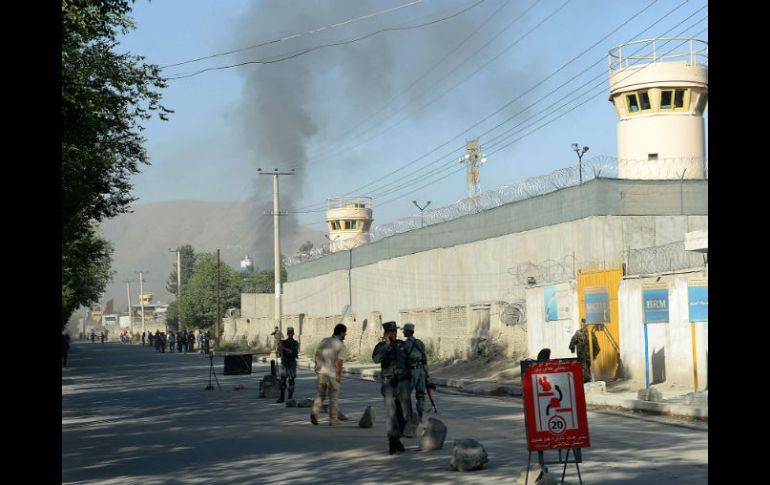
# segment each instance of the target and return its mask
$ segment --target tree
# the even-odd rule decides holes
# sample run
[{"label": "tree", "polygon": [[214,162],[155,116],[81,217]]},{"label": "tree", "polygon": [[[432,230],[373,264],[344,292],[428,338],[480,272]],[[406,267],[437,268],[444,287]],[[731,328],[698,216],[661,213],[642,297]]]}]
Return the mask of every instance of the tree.
[{"label": "tree", "polygon": [[112,260],[111,254],[113,249],[110,243],[98,236],[95,228],[89,228],[80,238],[70,241],[63,247],[62,258],[62,328],[64,328],[72,315],[78,307],[89,305],[98,300],[115,273],[110,268]]},{"label": "tree", "polygon": [[[186,286],[193,274],[195,266],[196,256],[193,248],[190,244],[182,246],[176,249],[180,252],[180,261],[182,269],[181,274],[181,283],[183,288]],[[179,297],[177,289],[177,274],[176,261],[174,267],[169,276],[166,286],[167,291]]]},{"label": "tree", "polygon": [[[130,177],[139,172],[139,164],[149,164],[140,131],[144,128],[139,123],[157,113],[163,120],[170,111],[160,105],[160,89],[166,86],[158,66],[143,63],[143,57],[115,52],[117,33],[125,33],[134,27],[128,0],[62,0],[62,7],[62,218],[62,318],[65,322],[74,310],[73,303],[86,304],[93,303],[104,288],[103,279],[109,270],[111,248],[105,241],[101,241],[92,228],[93,224],[129,211],[129,204],[135,200],[131,195]],[[83,248],[95,249],[91,253]]]},{"label": "tree", "polygon": [[[208,329],[213,327],[217,320],[217,263],[215,254],[203,253],[198,255],[194,273],[187,284],[183,289],[179,303],[179,308],[185,327],[192,328]],[[222,315],[227,308],[240,306],[240,284],[238,276],[235,270],[226,265],[222,264],[220,268],[221,281],[220,286],[220,308]]]},{"label": "tree", "polygon": [[[241,274],[241,280],[240,291],[244,293],[274,293],[275,281],[274,277],[275,273],[273,269],[267,270],[257,271],[251,273]],[[287,282],[287,273],[285,263],[285,257],[281,254],[281,260],[280,273],[281,283]]]},{"label": "tree", "polygon": [[174,301],[169,304],[167,308],[166,315],[166,321],[168,328],[176,331],[180,330],[179,327],[179,306],[178,301]]}]

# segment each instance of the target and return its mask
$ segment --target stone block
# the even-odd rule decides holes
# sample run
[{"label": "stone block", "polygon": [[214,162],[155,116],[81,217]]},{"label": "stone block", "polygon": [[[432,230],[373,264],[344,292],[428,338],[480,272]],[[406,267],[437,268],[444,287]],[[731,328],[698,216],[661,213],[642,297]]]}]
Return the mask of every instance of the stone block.
[{"label": "stone block", "polygon": [[442,421],[431,417],[428,420],[420,439],[419,449],[422,451],[429,451],[443,448],[444,441],[447,434],[447,427]]},{"label": "stone block", "polygon": [[298,407],[297,401],[293,399],[290,399],[286,401],[286,407],[289,407],[294,408]]},{"label": "stone block", "polygon": [[488,462],[488,455],[482,444],[473,439],[460,439],[455,441],[450,466],[453,470],[460,471],[469,471],[481,469],[484,464]]},{"label": "stone block", "polygon": [[297,407],[300,408],[312,408],[314,400],[309,398],[306,398],[302,400],[297,402]]},{"label": "stone block", "polygon": [[661,402],[663,399],[662,393],[658,390],[652,387],[648,388],[640,389],[637,395],[639,400],[646,401]]},{"label": "stone block", "polygon": [[530,464],[528,477],[527,474],[527,467],[525,466],[521,468],[517,482],[517,485],[525,485],[525,483],[529,485],[566,485],[567,481],[563,484],[559,481],[561,477],[557,477],[549,471],[543,471],[539,464]]},{"label": "stone block", "polygon": [[606,393],[606,385],[605,381],[596,381],[592,382],[588,382],[584,384],[584,390],[586,395],[591,394],[597,394]]},{"label": "stone block", "polygon": [[358,424],[359,427],[364,428],[369,428],[373,427],[374,422],[376,415],[375,409],[371,406],[367,406]]}]

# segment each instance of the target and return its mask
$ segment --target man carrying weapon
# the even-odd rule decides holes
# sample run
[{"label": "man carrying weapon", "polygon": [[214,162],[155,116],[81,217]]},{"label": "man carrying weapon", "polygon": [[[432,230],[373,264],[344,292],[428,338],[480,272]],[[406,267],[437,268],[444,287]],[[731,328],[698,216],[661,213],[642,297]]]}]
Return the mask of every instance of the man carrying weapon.
[{"label": "man carrying weapon", "polygon": [[411,389],[415,391],[416,396],[416,408],[418,415],[421,421],[426,405],[426,393],[428,374],[427,357],[424,343],[420,340],[414,337],[414,331],[415,327],[413,323],[405,323],[403,326],[404,342],[411,376],[410,385]]},{"label": "man carrying weapon", "polygon": [[288,399],[292,399],[294,391],[294,387],[297,370],[297,359],[299,351],[299,342],[293,339],[294,333],[294,327],[287,327],[287,339],[280,341],[278,345],[278,350],[281,361],[281,366],[280,387],[281,391],[280,398],[276,401],[280,403],[284,402],[285,392],[287,388],[287,380],[288,382]]}]

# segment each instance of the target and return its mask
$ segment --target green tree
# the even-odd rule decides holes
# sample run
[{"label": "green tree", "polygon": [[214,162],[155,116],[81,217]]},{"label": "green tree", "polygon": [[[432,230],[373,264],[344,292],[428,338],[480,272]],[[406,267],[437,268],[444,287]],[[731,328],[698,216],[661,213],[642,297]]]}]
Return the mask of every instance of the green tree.
[{"label": "green tree", "polygon": [[[186,286],[193,274],[195,266],[196,257],[195,252],[192,246],[188,244],[188,245],[181,246],[176,250],[180,251],[180,261],[182,269],[181,274],[181,283],[183,288]],[[174,295],[179,296],[177,289],[177,274],[176,261],[174,267],[169,276],[166,286],[166,290]]]},{"label": "green tree", "polygon": [[92,227],[82,234],[80,238],[68,241],[65,247],[63,243],[62,262],[62,328],[64,328],[72,315],[78,307],[87,305],[98,300],[115,273],[110,268],[112,260],[111,254],[113,249],[110,243],[98,236],[96,229]]},{"label": "green tree", "polygon": [[[205,330],[214,327],[217,320],[217,263],[215,254],[203,253],[198,255],[193,275],[188,283],[183,289],[179,303],[179,309],[184,325],[187,329],[198,328]],[[220,272],[220,308],[222,315],[229,307],[240,307],[240,283],[237,272],[233,268],[221,263]]]},{"label": "green tree", "polygon": [[[267,270],[257,271],[250,273],[240,273],[240,291],[244,293],[274,293],[274,286],[275,288],[274,277],[275,273],[273,269]],[[281,265],[281,282],[284,283],[287,281],[287,275],[286,268],[283,262],[282,256]]]},{"label": "green tree", "polygon": [[[158,66],[143,63],[143,57],[116,52],[118,33],[126,33],[134,27],[128,0],[62,0],[62,153],[62,320],[66,322],[77,304],[86,305],[96,300],[104,288],[103,280],[109,269],[111,247],[92,230],[93,224],[129,211],[129,204],[137,199],[131,196],[130,177],[139,172],[139,164],[149,164],[140,133],[142,127],[139,123],[157,113],[163,120],[170,111],[160,105],[160,89],[166,86]],[[91,247],[93,252],[82,250]],[[95,274],[83,274],[92,270]]]},{"label": "green tree", "polygon": [[168,326],[170,330],[179,331],[179,305],[177,301],[169,303],[166,313],[166,321]]}]

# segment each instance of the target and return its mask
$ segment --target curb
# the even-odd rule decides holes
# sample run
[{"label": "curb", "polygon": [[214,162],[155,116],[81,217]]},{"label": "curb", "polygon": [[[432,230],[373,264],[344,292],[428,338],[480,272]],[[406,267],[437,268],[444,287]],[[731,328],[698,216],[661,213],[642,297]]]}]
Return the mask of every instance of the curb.
[{"label": "curb", "polygon": [[[587,405],[592,406],[610,407],[633,411],[641,411],[646,413],[695,419],[708,421],[708,407],[661,402],[645,401],[634,399],[630,399],[604,392],[586,392],[585,397]],[[435,377],[431,377],[432,382],[439,386],[456,389],[465,393],[480,395],[523,397],[522,385],[512,384],[502,384],[480,381]],[[362,379],[375,381],[379,379],[381,369],[371,366],[343,366],[343,375],[357,376]],[[297,365],[307,369],[313,369],[312,362],[300,360]]]}]

